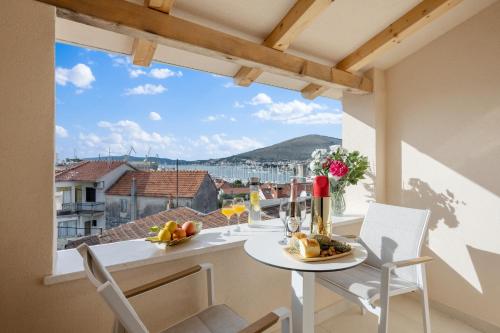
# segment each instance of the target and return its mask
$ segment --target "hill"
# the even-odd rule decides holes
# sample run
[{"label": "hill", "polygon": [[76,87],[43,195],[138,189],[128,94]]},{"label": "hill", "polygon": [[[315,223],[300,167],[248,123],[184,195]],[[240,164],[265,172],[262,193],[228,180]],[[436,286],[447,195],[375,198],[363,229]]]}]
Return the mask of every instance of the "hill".
[{"label": "hill", "polygon": [[[327,148],[332,145],[340,145],[342,141],[337,138],[318,135],[307,135],[278,143],[270,146],[223,158],[206,160],[191,161],[179,160],[179,164],[192,164],[205,163],[216,164],[220,162],[229,162],[236,163],[241,161],[250,160],[261,162],[294,161],[304,161],[309,159],[313,150],[319,148]],[[175,164],[175,160],[166,158],[150,157],[149,160],[160,164]],[[115,160],[125,160],[125,155],[119,156],[86,158],[83,160],[96,160],[100,159],[104,160],[108,159]],[[142,162],[146,158],[142,157],[131,156],[127,158],[131,162]]]},{"label": "hill", "polygon": [[327,148],[332,145],[341,145],[342,140],[337,138],[318,135],[307,135],[285,141],[266,147],[221,159],[219,161],[237,162],[243,160],[250,160],[262,162],[271,162],[287,160],[302,161],[309,159],[313,150],[319,148]]}]

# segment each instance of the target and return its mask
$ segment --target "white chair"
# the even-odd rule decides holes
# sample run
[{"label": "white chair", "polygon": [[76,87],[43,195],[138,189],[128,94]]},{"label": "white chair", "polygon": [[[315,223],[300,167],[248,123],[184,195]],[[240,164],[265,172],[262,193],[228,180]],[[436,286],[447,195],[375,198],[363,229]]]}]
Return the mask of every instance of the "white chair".
[{"label": "white chair", "polygon": [[145,333],[149,332],[127,299],[181,279],[198,272],[206,271],[208,292],[208,307],[194,315],[162,331],[164,333],[253,333],[262,332],[281,320],[281,333],[291,333],[291,314],[287,308],[278,308],[253,323],[249,325],[246,321],[225,304],[215,305],[213,266],[209,263],[200,264],[163,278],[124,292],[118,286],[110,274],[98,259],[92,249],[85,244],[81,244],[77,249],[83,258],[84,268],[89,280],[96,286],[97,290],[116,316],[114,328],[114,333]]},{"label": "white chair", "polygon": [[[430,211],[422,210],[372,203],[369,208],[360,231],[360,236],[355,238],[368,249],[368,259],[361,265],[346,271],[322,273],[316,275],[316,281],[320,284],[362,307],[362,313],[366,309],[379,317],[378,326],[378,333],[386,333],[388,329],[389,297],[420,290],[422,302],[424,329],[425,333],[430,333],[429,305],[426,284],[425,263],[433,259],[429,257],[420,257],[422,245],[425,237]],[[373,303],[380,299],[379,307]]]}]

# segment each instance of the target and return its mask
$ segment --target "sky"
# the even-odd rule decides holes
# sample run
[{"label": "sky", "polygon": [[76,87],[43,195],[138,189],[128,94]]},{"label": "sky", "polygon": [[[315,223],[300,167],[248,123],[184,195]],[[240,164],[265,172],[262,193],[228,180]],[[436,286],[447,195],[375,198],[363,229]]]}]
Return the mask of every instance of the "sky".
[{"label": "sky", "polygon": [[131,155],[141,157],[145,155],[193,160],[224,157],[266,146],[299,136],[313,134],[341,137],[342,107],[340,101],[320,97],[312,101],[302,98],[299,92],[255,83],[248,87],[240,87],[233,84],[232,78],[175,66],[156,63],[147,68],[131,65],[130,57],[64,44],[56,43],[56,148],[58,159],[76,156],[80,158],[126,154],[133,148]]}]

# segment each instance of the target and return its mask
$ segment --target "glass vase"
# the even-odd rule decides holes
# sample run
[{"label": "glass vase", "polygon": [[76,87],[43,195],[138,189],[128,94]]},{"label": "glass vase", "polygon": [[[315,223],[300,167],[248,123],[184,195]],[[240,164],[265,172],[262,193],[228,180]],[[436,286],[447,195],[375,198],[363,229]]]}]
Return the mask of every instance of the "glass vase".
[{"label": "glass vase", "polygon": [[331,198],[331,210],[333,214],[333,216],[343,216],[344,213],[346,209],[346,205],[344,197],[344,191],[335,191],[330,194]]}]

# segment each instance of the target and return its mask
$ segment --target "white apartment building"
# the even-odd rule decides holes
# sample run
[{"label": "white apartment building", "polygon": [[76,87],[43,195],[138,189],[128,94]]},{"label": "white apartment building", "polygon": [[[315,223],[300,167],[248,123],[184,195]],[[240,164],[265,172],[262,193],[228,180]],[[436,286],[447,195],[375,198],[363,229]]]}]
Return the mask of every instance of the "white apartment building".
[{"label": "white apartment building", "polygon": [[55,196],[57,215],[58,239],[64,239],[101,233],[105,226],[105,191],[110,187],[128,170],[135,170],[132,166],[125,162],[121,161],[85,161],[73,165],[63,170],[56,172],[55,181],[56,192]]}]

